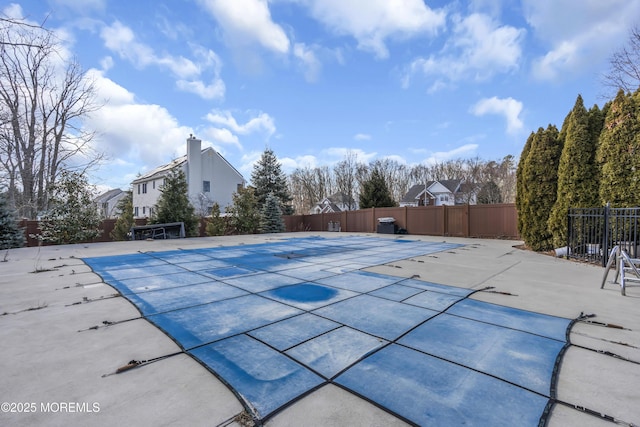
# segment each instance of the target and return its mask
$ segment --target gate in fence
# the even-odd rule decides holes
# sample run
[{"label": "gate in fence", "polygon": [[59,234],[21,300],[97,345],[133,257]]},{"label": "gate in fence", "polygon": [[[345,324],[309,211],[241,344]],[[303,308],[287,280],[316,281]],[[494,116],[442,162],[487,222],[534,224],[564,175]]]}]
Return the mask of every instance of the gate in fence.
[{"label": "gate in fence", "polygon": [[570,208],[568,214],[567,253],[568,257],[592,263],[598,263],[604,267],[610,251],[614,246],[618,245],[634,258],[638,258],[640,239],[640,208],[612,208],[607,206],[599,208]]}]

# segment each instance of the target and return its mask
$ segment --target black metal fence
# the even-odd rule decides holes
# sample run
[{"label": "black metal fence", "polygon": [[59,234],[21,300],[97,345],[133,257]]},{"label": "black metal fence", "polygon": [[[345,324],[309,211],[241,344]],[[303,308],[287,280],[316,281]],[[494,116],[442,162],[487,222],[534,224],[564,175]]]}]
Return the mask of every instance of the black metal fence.
[{"label": "black metal fence", "polygon": [[567,245],[564,249],[568,257],[605,266],[610,251],[614,246],[618,245],[633,257],[637,258],[639,254],[640,232],[640,208],[612,208],[606,206],[599,208],[575,208],[569,209],[568,222]]}]

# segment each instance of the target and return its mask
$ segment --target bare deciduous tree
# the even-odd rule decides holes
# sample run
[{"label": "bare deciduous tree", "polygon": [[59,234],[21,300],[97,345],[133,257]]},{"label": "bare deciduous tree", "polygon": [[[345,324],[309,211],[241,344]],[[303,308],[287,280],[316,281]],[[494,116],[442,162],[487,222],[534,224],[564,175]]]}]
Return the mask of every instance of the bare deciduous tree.
[{"label": "bare deciduous tree", "polygon": [[95,90],[92,82],[88,80],[77,62],[65,59],[61,53],[60,44],[54,33],[19,20],[4,19],[0,26],[0,163],[7,172],[5,178],[11,199],[23,217],[35,218],[38,213],[48,209],[48,193],[62,169],[74,167],[83,171],[99,162],[101,156],[92,152],[89,144],[94,134],[82,130],[81,118],[97,108],[94,99]]},{"label": "bare deciduous tree", "polygon": [[617,92],[620,89],[626,92],[635,92],[640,86],[640,27],[637,26],[631,29],[629,36],[628,44],[612,54],[609,60],[610,68],[608,72],[603,77],[604,85],[613,89]]}]

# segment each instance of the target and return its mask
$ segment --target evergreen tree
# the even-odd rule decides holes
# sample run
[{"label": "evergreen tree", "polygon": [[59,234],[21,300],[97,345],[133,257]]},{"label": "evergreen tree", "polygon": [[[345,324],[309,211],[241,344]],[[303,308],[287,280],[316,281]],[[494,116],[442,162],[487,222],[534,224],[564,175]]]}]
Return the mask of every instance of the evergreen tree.
[{"label": "evergreen tree", "polygon": [[18,227],[17,219],[14,212],[10,208],[6,195],[0,194],[0,249],[18,248],[24,246],[25,242],[25,238],[24,231]]},{"label": "evergreen tree", "polygon": [[591,134],[589,114],[584,106],[582,97],[578,95],[574,107],[565,121],[566,129],[560,134],[564,134],[564,142],[557,173],[557,196],[549,217],[548,226],[553,238],[553,246],[558,247],[565,246],[567,237],[567,216],[569,208],[588,207],[594,207],[599,204],[598,191],[599,186],[597,168],[595,160],[596,148],[595,140]]},{"label": "evergreen tree", "polygon": [[266,202],[261,209],[260,222],[260,233],[275,233],[284,232],[286,228],[282,215],[278,198],[272,194],[268,194],[266,200]]},{"label": "evergreen tree", "polygon": [[608,109],[603,130],[601,134],[597,156],[598,162],[601,166],[601,178],[599,194],[602,204],[610,203],[612,207],[627,207],[640,206],[640,122],[639,118],[640,110],[640,90],[633,95],[627,94],[620,90]]},{"label": "evergreen tree", "polygon": [[195,214],[195,210],[188,198],[188,186],[184,172],[179,168],[173,168],[165,178],[164,183],[161,189],[161,194],[156,205],[152,217],[149,219],[151,224],[180,222],[184,222],[186,236],[198,236],[198,231],[199,219]]},{"label": "evergreen tree", "polygon": [[531,249],[538,251],[553,249],[552,237],[547,226],[550,212],[556,200],[557,194],[557,180],[558,166],[562,148],[558,130],[555,126],[549,125],[547,129],[540,128],[534,137],[531,146],[530,152],[525,163],[523,173],[526,199],[523,220],[527,223],[523,237],[525,242]]},{"label": "evergreen tree", "polygon": [[528,207],[527,202],[528,198],[526,193],[529,186],[526,185],[525,179],[524,168],[531,149],[532,144],[536,134],[531,132],[522,150],[516,171],[516,209],[518,213],[518,231],[520,235],[524,240],[524,236],[527,232],[527,223],[525,220]]},{"label": "evergreen tree", "polygon": [[116,207],[118,213],[118,217],[114,226],[114,228],[110,234],[113,240],[120,241],[129,240],[130,236],[129,235],[131,228],[135,223],[133,212],[133,198],[132,191],[127,191],[124,197],[120,199]]},{"label": "evergreen tree", "polygon": [[258,206],[261,207],[265,205],[267,197],[270,193],[274,194],[280,202],[281,209],[284,215],[289,215],[293,214],[293,207],[291,203],[293,199],[288,189],[286,177],[282,171],[281,166],[272,150],[267,148],[262,154],[261,158],[254,166],[251,177],[252,183],[255,189],[255,196]]},{"label": "evergreen tree", "polygon": [[221,215],[220,207],[217,202],[213,204],[211,215],[211,218],[208,222],[206,228],[206,236],[221,236],[225,234],[226,228],[226,221]]},{"label": "evergreen tree", "polygon": [[233,195],[233,204],[228,210],[230,217],[230,224],[236,233],[241,234],[254,234],[258,229],[260,221],[260,212],[258,208],[254,190],[252,187],[238,189],[240,190]]},{"label": "evergreen tree", "polygon": [[379,168],[375,167],[372,171],[369,177],[363,184],[359,199],[359,205],[361,209],[376,207],[392,207],[396,205],[395,201],[392,198],[391,193],[384,177]]},{"label": "evergreen tree", "polygon": [[101,219],[96,205],[93,201],[92,188],[88,183],[85,176],[77,172],[63,171],[58,180],[52,187],[50,198],[50,208],[46,213],[40,223],[41,234],[36,237],[45,242],[59,244],[86,242],[101,236]]},{"label": "evergreen tree", "polygon": [[499,186],[494,182],[496,181],[491,180],[482,186],[477,196],[477,204],[496,204],[503,203],[502,199],[502,195]]}]

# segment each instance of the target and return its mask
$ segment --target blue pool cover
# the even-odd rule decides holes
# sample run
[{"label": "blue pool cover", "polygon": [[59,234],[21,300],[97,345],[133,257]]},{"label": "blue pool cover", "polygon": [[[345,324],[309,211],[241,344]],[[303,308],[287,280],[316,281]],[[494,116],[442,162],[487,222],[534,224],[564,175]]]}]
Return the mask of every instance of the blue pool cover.
[{"label": "blue pool cover", "polygon": [[417,425],[447,425],[536,426],[544,422],[552,395],[554,369],[564,347],[571,320],[476,301],[468,298],[473,290],[361,271],[364,268],[456,248],[456,244],[369,237],[315,238],[290,239],[262,244],[134,254],[83,259],[94,271],[135,305],[143,315],[229,386],[258,422],[266,420],[287,405],[328,383],[336,384],[412,424]]}]

